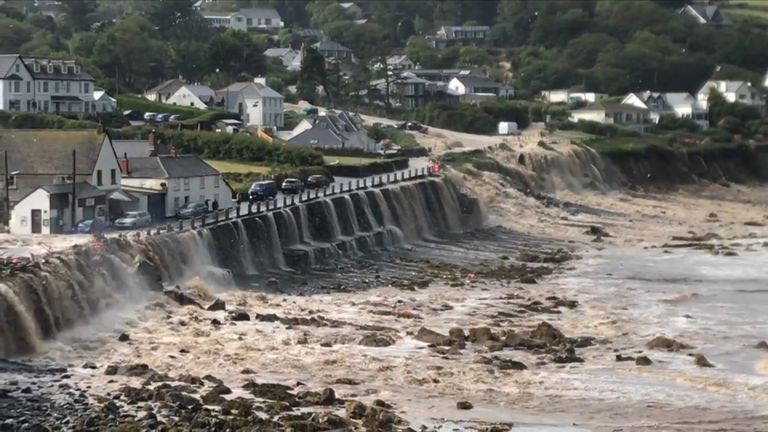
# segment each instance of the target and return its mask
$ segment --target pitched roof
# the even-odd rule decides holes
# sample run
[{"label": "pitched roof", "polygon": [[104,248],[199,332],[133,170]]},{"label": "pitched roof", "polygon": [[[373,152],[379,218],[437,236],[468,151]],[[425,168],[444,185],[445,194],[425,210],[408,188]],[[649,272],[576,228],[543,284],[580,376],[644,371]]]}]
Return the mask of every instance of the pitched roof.
[{"label": "pitched roof", "polygon": [[644,113],[649,111],[648,109],[637,107],[633,105],[617,103],[597,102],[595,103],[591,103],[584,107],[576,110],[572,110],[572,112],[604,111],[607,112],[637,112]]},{"label": "pitched roof", "polygon": [[[106,194],[106,192],[101,190],[87,182],[79,182],[75,184],[75,191],[76,197],[81,199],[102,196]],[[68,193],[71,194],[73,185],[70,183],[59,183],[61,184],[44,185],[39,187],[50,194]]]},{"label": "pitched roof", "polygon": [[167,155],[160,156],[129,158],[129,164],[130,168],[129,177],[134,178],[180,178],[206,176],[218,175],[220,172],[215,169],[196,155],[179,155],[175,156]]},{"label": "pitched roof", "polygon": [[209,87],[204,85],[190,85],[188,84],[184,86],[193,94],[199,98],[206,99],[215,96],[215,91]]},{"label": "pitched roof", "polygon": [[490,30],[490,26],[443,26],[438,30],[437,35],[446,39],[456,39],[456,32],[462,31],[465,32],[483,32],[487,34]]},{"label": "pitched roof", "polygon": [[127,154],[128,158],[145,157],[150,157],[155,150],[150,144],[148,140],[116,140],[118,139],[112,141],[113,147],[118,158],[122,158]]},{"label": "pitched roof", "polygon": [[479,86],[488,87],[500,87],[504,85],[486,78],[474,75],[461,75],[454,78],[466,86],[470,86],[475,87]]},{"label": "pitched roof", "polygon": [[109,142],[109,136],[94,130],[0,130],[0,151],[8,150],[9,162],[9,170],[18,171],[22,174],[58,174],[67,175],[72,173],[72,151],[76,149],[76,173],[86,175],[92,174],[105,139]]},{"label": "pitched roof", "polygon": [[258,96],[260,97],[283,98],[283,96],[268,86],[263,85],[263,84],[248,81],[244,82],[237,82],[216,91],[216,96],[221,97],[227,95],[227,93],[239,93],[249,88],[254,88],[256,91]]},{"label": "pitched roof", "polygon": [[268,57],[282,57],[289,53],[297,51],[291,48],[270,48],[266,50],[265,50],[263,54]]},{"label": "pitched roof", "polygon": [[16,60],[19,56],[16,54],[10,54],[6,55],[0,55],[0,78],[3,78],[7,76]]},{"label": "pitched roof", "polygon": [[321,51],[346,51],[351,52],[351,49],[340,44],[334,41],[328,40],[324,40],[326,41],[321,41],[314,44],[313,47],[314,48]]},{"label": "pitched roof", "polygon": [[[34,57],[20,57],[28,69],[35,79],[62,80],[95,81],[94,77],[77,64],[74,60],[62,60]],[[34,72],[34,65],[39,65],[39,72]],[[49,72],[48,67],[49,65],[53,67],[52,72]]]},{"label": "pitched roof", "polygon": [[723,14],[719,7],[714,5],[696,4],[690,4],[680,10],[681,14],[683,12],[693,13],[706,23],[727,25],[731,24],[731,20],[727,15]]},{"label": "pitched roof", "polygon": [[238,12],[241,14],[248,17],[266,18],[281,21],[282,19],[280,15],[276,9],[272,8],[248,8],[246,9],[242,9]]},{"label": "pitched roof", "polygon": [[156,86],[146,91],[145,94],[151,94],[163,92],[167,92],[174,93],[186,83],[178,78],[167,80]]}]

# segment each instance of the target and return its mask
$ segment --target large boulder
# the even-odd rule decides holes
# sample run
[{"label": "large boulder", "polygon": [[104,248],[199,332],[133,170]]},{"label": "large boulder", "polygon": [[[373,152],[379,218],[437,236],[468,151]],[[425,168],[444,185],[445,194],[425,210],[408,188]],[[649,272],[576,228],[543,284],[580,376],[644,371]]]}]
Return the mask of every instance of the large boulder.
[{"label": "large boulder", "polygon": [[694,357],[694,361],[695,365],[704,368],[713,368],[714,366],[704,355],[700,354],[695,354]]},{"label": "large boulder", "polygon": [[378,333],[369,333],[362,337],[359,342],[359,345],[371,347],[387,347],[393,345],[395,341],[391,336],[386,335]]},{"label": "large boulder", "polygon": [[415,339],[425,343],[432,344],[438,346],[447,346],[451,345],[451,339],[447,336],[426,328],[425,327],[421,327],[416,334]]},{"label": "large boulder", "polygon": [[662,336],[658,336],[646,344],[646,348],[652,349],[672,351],[677,351],[691,349],[693,348],[693,346],[677,341],[673,339]]},{"label": "large boulder", "polygon": [[193,306],[198,308],[203,309],[202,305],[194,298],[190,294],[183,292],[178,286],[171,289],[167,289],[163,291],[163,294],[178,304],[182,306]]},{"label": "large boulder", "polygon": [[229,316],[232,321],[250,321],[250,316],[246,311],[239,309],[235,310],[229,311]]},{"label": "large boulder", "polygon": [[539,341],[549,344],[566,340],[566,338],[562,332],[548,322],[542,321],[530,334],[530,338]]},{"label": "large boulder", "polygon": [[217,297],[206,309],[209,311],[225,311],[226,309],[226,303],[222,300],[218,298]]},{"label": "large boulder", "polygon": [[476,328],[470,328],[468,337],[470,341],[474,343],[483,344],[490,341],[495,341],[496,339],[490,328],[486,327],[478,327]]}]

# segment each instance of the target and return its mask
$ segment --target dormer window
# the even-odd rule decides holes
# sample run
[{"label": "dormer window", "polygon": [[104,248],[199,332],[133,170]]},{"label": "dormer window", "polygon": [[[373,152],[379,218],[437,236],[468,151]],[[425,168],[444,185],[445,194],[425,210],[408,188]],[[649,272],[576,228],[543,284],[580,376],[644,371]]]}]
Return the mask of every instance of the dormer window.
[{"label": "dormer window", "polygon": [[33,70],[35,73],[39,73],[40,71],[40,67],[39,63],[34,63],[33,66]]},{"label": "dormer window", "polygon": [[61,68],[62,74],[67,74],[67,72],[68,68],[66,64],[63,64]]},{"label": "dormer window", "polygon": [[49,74],[53,74],[54,72],[54,68],[52,64],[48,64],[47,67],[47,71]]},{"label": "dormer window", "polygon": [[81,73],[81,71],[80,66],[76,65],[74,67],[74,74],[77,75]]}]

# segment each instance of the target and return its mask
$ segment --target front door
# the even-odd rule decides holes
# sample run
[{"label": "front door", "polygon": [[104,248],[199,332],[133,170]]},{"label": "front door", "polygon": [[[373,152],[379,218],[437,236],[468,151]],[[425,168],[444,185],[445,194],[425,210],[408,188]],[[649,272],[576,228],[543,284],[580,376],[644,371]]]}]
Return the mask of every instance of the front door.
[{"label": "front door", "polygon": [[38,234],[42,233],[42,214],[41,210],[31,210],[31,232],[34,234]]}]

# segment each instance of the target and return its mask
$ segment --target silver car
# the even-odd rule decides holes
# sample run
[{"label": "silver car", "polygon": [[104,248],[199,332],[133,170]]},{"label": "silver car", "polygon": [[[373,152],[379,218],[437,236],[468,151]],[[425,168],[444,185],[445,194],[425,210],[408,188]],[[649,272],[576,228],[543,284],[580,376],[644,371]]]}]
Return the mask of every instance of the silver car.
[{"label": "silver car", "polygon": [[151,217],[148,212],[144,211],[135,211],[126,213],[124,217],[120,218],[115,221],[114,226],[119,229],[132,229],[149,226],[151,223]]}]

